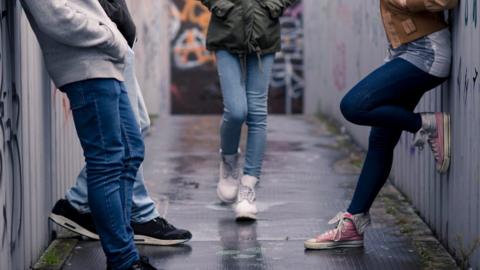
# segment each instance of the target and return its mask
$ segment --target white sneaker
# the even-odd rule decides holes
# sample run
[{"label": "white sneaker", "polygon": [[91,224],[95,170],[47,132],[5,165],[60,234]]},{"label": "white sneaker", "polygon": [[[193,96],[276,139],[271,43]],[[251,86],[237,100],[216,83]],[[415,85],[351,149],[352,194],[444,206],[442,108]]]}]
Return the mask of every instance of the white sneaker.
[{"label": "white sneaker", "polygon": [[225,203],[231,203],[235,202],[238,193],[239,185],[240,172],[238,164],[239,154],[235,154],[233,155],[222,155],[222,160],[220,166],[220,172],[219,181],[217,185],[217,195],[220,200]]},{"label": "white sneaker", "polygon": [[238,191],[237,202],[235,206],[236,220],[256,220],[256,216],[258,212],[255,201],[256,201],[256,197],[254,189],[255,186],[258,182],[258,178],[248,175],[244,175],[241,180],[241,184]]}]

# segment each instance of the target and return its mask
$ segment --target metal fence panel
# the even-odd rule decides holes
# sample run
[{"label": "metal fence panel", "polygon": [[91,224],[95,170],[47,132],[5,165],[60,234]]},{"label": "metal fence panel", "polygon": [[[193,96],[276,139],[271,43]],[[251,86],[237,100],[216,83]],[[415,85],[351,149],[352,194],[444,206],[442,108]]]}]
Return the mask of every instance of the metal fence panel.
[{"label": "metal fence panel", "polygon": [[[454,55],[451,79],[441,87],[427,94],[423,99],[417,110],[422,111],[446,110],[452,113],[453,132],[452,136],[453,148],[451,169],[447,175],[442,176],[435,172],[433,158],[429,151],[419,152],[411,147],[412,135],[404,134],[396,150],[394,170],[392,180],[409,198],[435,232],[450,250],[459,258],[479,241],[480,233],[480,145],[477,138],[480,133],[480,98],[478,76],[480,53],[480,32],[478,28],[478,6],[476,0],[464,0],[456,10],[449,13],[452,26]],[[357,141],[366,146],[369,129],[352,125],[346,122],[339,112],[339,102],[347,90],[376,67],[381,65],[386,54],[386,42],[379,15],[379,0],[344,0],[326,1],[304,0],[305,7],[306,91],[306,113],[314,113],[318,110],[329,115],[344,124]],[[477,269],[480,267],[480,247],[469,256],[470,264]]]}]

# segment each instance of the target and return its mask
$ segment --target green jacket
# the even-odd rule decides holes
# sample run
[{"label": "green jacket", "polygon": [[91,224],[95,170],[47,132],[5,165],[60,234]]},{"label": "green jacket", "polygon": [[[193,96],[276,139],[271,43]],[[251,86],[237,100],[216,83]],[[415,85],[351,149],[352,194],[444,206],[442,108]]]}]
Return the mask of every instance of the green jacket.
[{"label": "green jacket", "polygon": [[207,36],[207,49],[212,51],[221,50],[226,50],[232,53],[239,54],[246,54],[253,53],[262,54],[278,52],[281,49],[280,28],[279,18],[285,9],[297,0],[200,0],[212,13],[212,17],[210,23]]}]

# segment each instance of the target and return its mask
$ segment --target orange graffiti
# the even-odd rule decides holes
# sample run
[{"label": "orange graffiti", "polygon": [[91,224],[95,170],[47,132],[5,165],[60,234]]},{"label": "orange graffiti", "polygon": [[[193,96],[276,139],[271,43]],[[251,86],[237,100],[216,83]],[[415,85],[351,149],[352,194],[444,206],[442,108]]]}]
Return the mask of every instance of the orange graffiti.
[{"label": "orange graffiti", "polygon": [[184,0],[185,3],[180,13],[180,18],[181,22],[189,22],[198,25],[201,29],[204,34],[206,35],[211,15],[207,8],[197,0]]},{"label": "orange graffiti", "polygon": [[191,67],[191,65],[200,66],[209,63],[215,63],[215,56],[207,51],[203,43],[203,39],[198,35],[202,35],[195,29],[187,29],[181,37],[177,42],[176,46],[174,48],[174,52],[177,56],[180,63],[177,63],[177,65],[185,67]]}]

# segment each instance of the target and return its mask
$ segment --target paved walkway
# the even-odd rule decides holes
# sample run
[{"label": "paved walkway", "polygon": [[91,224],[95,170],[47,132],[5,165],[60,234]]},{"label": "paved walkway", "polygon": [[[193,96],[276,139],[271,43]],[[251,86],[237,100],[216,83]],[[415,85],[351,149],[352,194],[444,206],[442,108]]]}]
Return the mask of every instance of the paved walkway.
[{"label": "paved walkway", "polygon": [[[236,223],[230,207],[218,203],[215,190],[218,172],[218,131],[219,117],[209,116],[205,117],[174,117],[159,120],[147,140],[147,155],[145,163],[147,183],[152,196],[159,204],[159,208],[173,224],[190,229],[195,237],[186,245],[175,247],[140,247],[141,252],[151,257],[157,267],[169,270],[182,269],[232,269],[379,269],[420,269],[437,255],[441,257],[445,255],[436,251],[432,255],[412,243],[410,236],[405,236],[407,220],[400,221],[392,214],[397,203],[391,200],[399,197],[392,188],[376,203],[372,212],[374,225],[367,231],[365,249],[305,252],[302,241],[328,228],[327,220],[346,207],[353,191],[359,162],[346,146],[344,137],[330,132],[328,126],[316,120],[294,117],[270,116],[268,152],[264,166],[264,175],[257,193],[258,206],[261,212],[256,223]],[[77,247],[64,269],[105,269],[104,257],[97,242],[82,241]],[[436,269],[452,269],[445,265]]]}]

